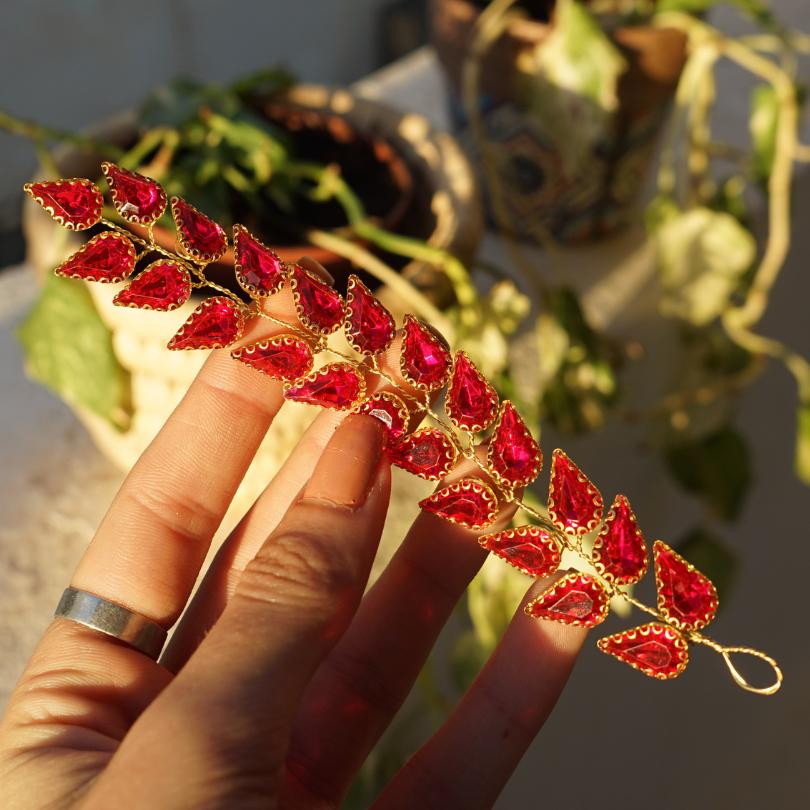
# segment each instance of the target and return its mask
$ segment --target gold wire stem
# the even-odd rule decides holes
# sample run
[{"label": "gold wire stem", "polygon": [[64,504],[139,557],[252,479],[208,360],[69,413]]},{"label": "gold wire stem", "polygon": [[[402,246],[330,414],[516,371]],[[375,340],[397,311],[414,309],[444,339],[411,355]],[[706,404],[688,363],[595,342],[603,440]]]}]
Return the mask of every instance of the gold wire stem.
[{"label": "gold wire stem", "polygon": [[[618,597],[637,609],[648,614],[658,622],[672,627],[689,641],[706,646],[721,655],[735,683],[744,690],[758,695],[773,695],[780,689],[783,679],[783,673],[775,659],[763,652],[752,648],[739,646],[726,646],[696,631],[685,633],[674,626],[662,613],[638,600],[623,588],[606,580],[594,571],[592,575],[604,586],[611,598]],[[731,659],[731,655],[747,655],[757,658],[770,666],[775,676],[774,682],[764,687],[757,687],[749,683],[734,665]],[[572,544],[569,536],[560,530],[539,512],[518,498],[509,499],[532,517],[550,534],[566,548],[573,551],[593,568],[593,557],[582,549],[582,537]]]},{"label": "gold wire stem", "polygon": [[[375,355],[370,362],[362,365],[364,371],[374,374],[389,384],[401,398],[414,405],[446,433],[463,457],[473,462],[490,480],[504,502],[512,503],[526,513],[564,548],[574,552],[593,570],[593,575],[602,585],[611,598],[620,597],[633,607],[654,617],[656,621],[671,627],[689,641],[706,646],[721,655],[735,683],[741,688],[754,694],[771,695],[778,691],[783,681],[783,674],[775,659],[761,651],[741,646],[725,646],[696,631],[684,632],[670,623],[666,616],[638,600],[621,587],[606,580],[595,571],[593,556],[584,550],[582,534],[573,539],[568,533],[561,530],[547,517],[515,495],[514,491],[500,483],[487,462],[478,455],[474,434],[455,427],[432,407],[430,393],[426,393],[423,401],[405,391],[395,379],[380,367],[378,359]],[[194,280],[190,281],[194,288],[208,287],[225,295],[253,316],[258,316],[284,328],[286,332],[308,341],[315,341],[314,352],[324,351],[358,366],[355,357],[328,346],[323,336],[292,324],[263,311],[260,303],[254,301],[249,307],[232,291],[208,279],[204,272],[206,264],[197,264],[157,244],[154,240],[153,225],[148,226],[148,241],[111,221],[103,218],[99,221],[109,229],[121,233],[145,249],[136,254],[136,262],[149,252],[157,252],[186,269]],[[763,688],[751,685],[733,664],[732,655],[748,655],[767,663],[775,674],[775,682]]]}]

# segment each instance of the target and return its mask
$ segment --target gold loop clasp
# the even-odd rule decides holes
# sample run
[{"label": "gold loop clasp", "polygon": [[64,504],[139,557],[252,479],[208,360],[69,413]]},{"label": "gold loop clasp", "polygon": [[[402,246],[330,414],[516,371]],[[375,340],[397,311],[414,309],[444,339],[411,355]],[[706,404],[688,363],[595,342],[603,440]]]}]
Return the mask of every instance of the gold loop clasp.
[{"label": "gold loop clasp", "polygon": [[[751,693],[763,695],[773,695],[780,689],[783,679],[782,671],[776,661],[765,653],[754,649],[743,647],[718,647],[717,651],[721,654],[733,679],[738,686]],[[735,667],[731,659],[732,655],[748,655],[760,659],[769,665],[775,674],[775,681],[770,685],[763,687],[757,687],[750,684]]]}]

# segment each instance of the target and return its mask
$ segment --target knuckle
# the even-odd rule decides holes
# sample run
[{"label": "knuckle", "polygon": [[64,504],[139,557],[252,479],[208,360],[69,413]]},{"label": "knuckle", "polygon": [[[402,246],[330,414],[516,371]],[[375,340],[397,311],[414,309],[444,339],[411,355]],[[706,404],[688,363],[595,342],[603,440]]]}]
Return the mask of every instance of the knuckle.
[{"label": "knuckle", "polygon": [[364,704],[373,712],[384,717],[392,716],[398,711],[404,696],[395,688],[390,675],[385,668],[366,656],[355,656],[343,651],[337,651],[326,660],[328,666],[347,693]]},{"label": "knuckle", "polygon": [[305,529],[289,529],[278,533],[269,540],[245,568],[236,591],[236,597],[282,606],[286,604],[297,607],[322,607],[355,592],[357,586],[345,556],[329,535]]},{"label": "knuckle", "polygon": [[212,533],[218,522],[218,516],[206,503],[190,494],[178,498],[172,487],[144,485],[127,490],[127,495],[131,503],[139,510],[145,514],[148,519],[157,523],[163,531],[185,542],[195,544]]}]

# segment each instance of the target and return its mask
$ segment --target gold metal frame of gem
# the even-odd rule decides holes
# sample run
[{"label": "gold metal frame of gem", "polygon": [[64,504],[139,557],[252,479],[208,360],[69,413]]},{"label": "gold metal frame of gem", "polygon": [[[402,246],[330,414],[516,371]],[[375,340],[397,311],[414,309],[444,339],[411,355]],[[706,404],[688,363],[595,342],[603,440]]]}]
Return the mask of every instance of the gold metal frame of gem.
[{"label": "gold metal frame of gem", "polygon": [[[746,691],[763,695],[773,695],[781,686],[783,675],[775,660],[763,652],[747,647],[722,645],[700,632],[699,628],[674,619],[662,600],[660,572],[656,569],[659,598],[655,609],[634,598],[627,585],[617,584],[610,575],[606,576],[604,562],[583,546],[584,535],[603,530],[613,510],[604,515],[604,500],[596,487],[560,449],[553,452],[549,488],[548,513],[543,512],[526,503],[510,484],[492,468],[490,460],[491,447],[485,458],[477,451],[482,445],[481,431],[468,431],[434,409],[433,396],[453,379],[455,363],[451,352],[441,347],[446,354],[446,367],[441,385],[425,384],[404,374],[405,378],[420,395],[404,389],[381,368],[376,355],[370,358],[353,356],[327,344],[327,338],[301,310],[291,266],[282,264],[286,282],[293,291],[299,323],[288,323],[264,312],[261,305],[264,295],[251,286],[241,285],[251,299],[249,305],[232,291],[209,280],[205,273],[206,266],[216,259],[202,260],[200,252],[178,228],[179,251],[171,251],[156,243],[152,224],[146,225],[146,239],[99,215],[95,222],[73,222],[59,215],[27,184],[24,190],[57,221],[69,229],[82,230],[99,225],[128,239],[137,248],[135,273],[139,260],[157,252],[188,272],[192,290],[211,290],[214,297],[229,300],[241,323],[229,346],[240,339],[245,321],[259,316],[283,327],[287,335],[303,339],[312,347],[313,354],[327,354],[355,367],[361,382],[359,395],[343,408],[356,410],[366,399],[366,375],[375,375],[395,392],[412,414],[419,414],[445,433],[459,456],[477,467],[482,476],[447,484],[421,503],[429,511],[436,496],[450,497],[455,493],[474,491],[472,484],[481,485],[496,501],[489,514],[493,520],[499,504],[514,503],[538,527],[545,531],[565,549],[575,553],[583,563],[583,573],[604,591],[607,599],[619,598],[652,617],[653,622],[669,628],[675,635],[676,643],[704,645],[721,655],[735,683]],[[574,472],[576,485],[584,487],[593,503],[592,513],[587,516],[586,528],[571,531],[560,515],[555,493],[559,459],[564,459]],[[749,655],[771,666],[774,680],[766,686],[756,686],[748,682],[733,664],[732,656]],[[341,326],[351,335],[351,296],[348,305],[344,302]],[[411,315],[406,315],[406,323],[411,319],[417,328],[432,336],[433,330]],[[502,420],[506,400],[497,409],[493,434]],[[85,179],[59,181],[64,186],[75,182],[102,191]],[[537,443],[536,474],[542,469],[542,454]],[[297,379],[324,373],[327,364]],[[198,306],[195,314],[205,309],[213,299],[209,297]],[[126,203],[117,192],[114,203],[119,210]],[[645,567],[639,578],[646,573],[649,550],[644,543]],[[446,519],[465,525],[463,519],[445,514]],[[403,344],[399,360],[404,370],[405,349]],[[239,347],[232,352],[238,360],[245,347]],[[682,667],[664,677],[676,677],[686,665]],[[284,381],[285,392],[292,388],[292,381]],[[194,313],[179,332],[194,321]],[[170,204],[175,214],[177,202],[172,198]],[[251,233],[247,232],[263,248],[263,243]],[[645,671],[643,667],[624,661],[635,668]],[[642,632],[637,627],[624,632]],[[235,226],[234,235],[244,226]],[[647,675],[663,676],[647,671]]]}]

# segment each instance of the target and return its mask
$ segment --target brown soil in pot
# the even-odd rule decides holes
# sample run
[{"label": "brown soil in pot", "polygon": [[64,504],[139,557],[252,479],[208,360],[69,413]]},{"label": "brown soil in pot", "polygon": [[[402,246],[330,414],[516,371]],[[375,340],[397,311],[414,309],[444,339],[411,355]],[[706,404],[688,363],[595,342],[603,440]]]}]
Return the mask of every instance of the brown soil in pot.
[{"label": "brown soil in pot", "polygon": [[[260,111],[269,119],[294,136],[297,160],[339,165],[342,176],[362,202],[371,220],[388,230],[422,239],[428,238],[436,224],[424,192],[425,177],[414,178],[414,172],[384,137],[358,133],[345,118],[318,110],[312,110],[281,102],[269,102]],[[350,272],[357,272],[372,289],[380,283],[369,275],[352,267],[350,262],[328,250],[302,242],[295,226],[281,210],[275,210],[273,222],[263,218],[235,196],[232,220],[244,225],[278,253],[283,260],[293,263],[305,254],[322,263],[335,279],[338,287],[344,289]],[[346,223],[344,212],[336,202],[318,203],[300,200],[301,222],[320,229],[339,232]],[[208,267],[205,273],[214,281],[240,293],[233,277],[233,253],[230,248],[220,261]],[[174,249],[175,241],[173,232],[158,226],[155,230],[155,239],[163,248]],[[397,269],[408,262],[403,257],[386,255],[384,259]]]}]

